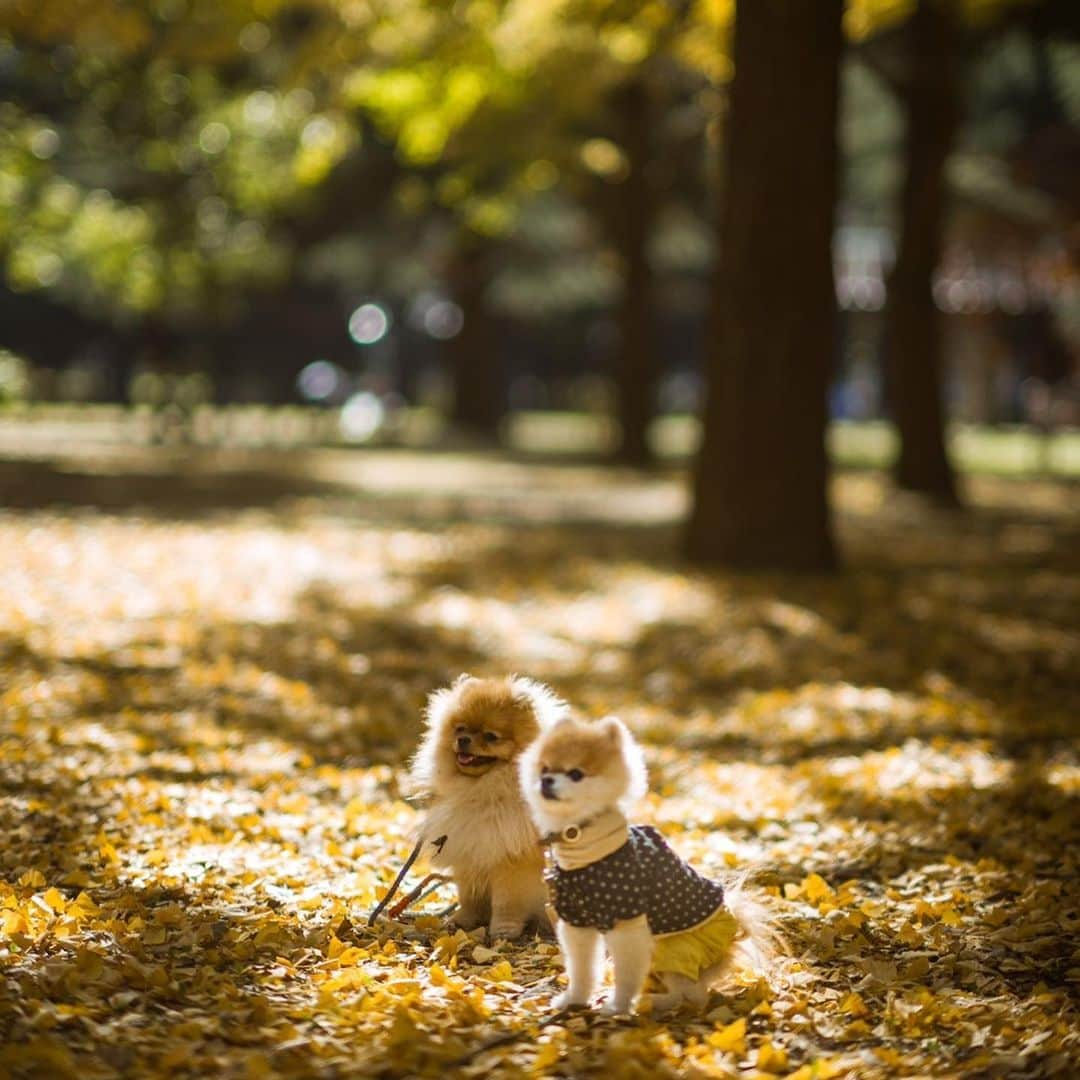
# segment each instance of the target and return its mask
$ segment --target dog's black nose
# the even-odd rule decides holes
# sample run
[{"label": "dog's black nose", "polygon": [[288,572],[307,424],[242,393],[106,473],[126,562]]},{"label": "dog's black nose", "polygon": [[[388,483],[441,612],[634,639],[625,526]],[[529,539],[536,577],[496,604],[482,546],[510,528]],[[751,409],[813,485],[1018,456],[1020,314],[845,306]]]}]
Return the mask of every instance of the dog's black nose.
[{"label": "dog's black nose", "polygon": [[554,786],[555,778],[551,775],[542,775],[540,783],[542,795],[550,795],[554,793]]},{"label": "dog's black nose", "polygon": [[466,734],[457,736],[456,744],[457,749],[463,751],[468,749],[471,743],[471,736]]}]

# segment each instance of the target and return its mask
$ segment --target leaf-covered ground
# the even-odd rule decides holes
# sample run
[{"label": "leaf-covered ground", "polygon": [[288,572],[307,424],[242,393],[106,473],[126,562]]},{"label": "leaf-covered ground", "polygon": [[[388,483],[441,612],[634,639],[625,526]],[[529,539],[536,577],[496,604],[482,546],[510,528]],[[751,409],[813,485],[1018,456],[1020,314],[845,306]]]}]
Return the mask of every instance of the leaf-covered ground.
[{"label": "leaf-covered ground", "polygon": [[[973,483],[970,515],[932,514],[886,496],[875,476],[849,475],[836,484],[849,571],[831,580],[691,572],[670,556],[684,498],[679,478],[472,457],[312,452],[286,457],[77,450],[0,469],[0,886],[0,1077],[532,1076],[1071,1076],[1080,1069],[1080,950],[1078,520],[1067,512],[1076,488],[1002,480]],[[630,1023],[579,1018],[543,1027],[561,976],[556,946],[541,939],[510,945],[448,932],[438,914],[451,897],[432,895],[415,918],[367,929],[366,916],[407,853],[416,812],[398,796],[401,767],[414,745],[424,695],[462,670],[535,674],[591,713],[619,712],[646,742],[654,792],[642,811],[704,870],[750,867],[774,897],[792,952],[771,986],[746,978],[713,999],[706,1014]]]}]

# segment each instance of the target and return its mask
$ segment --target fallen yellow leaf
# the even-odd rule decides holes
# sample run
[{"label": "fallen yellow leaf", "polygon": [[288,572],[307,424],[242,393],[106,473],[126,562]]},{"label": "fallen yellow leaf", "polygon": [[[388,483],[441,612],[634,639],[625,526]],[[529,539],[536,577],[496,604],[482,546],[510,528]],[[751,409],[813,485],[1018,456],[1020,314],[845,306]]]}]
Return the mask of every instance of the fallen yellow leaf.
[{"label": "fallen yellow leaf", "polygon": [[705,1041],[715,1049],[740,1054],[744,1052],[746,1048],[745,1039],[747,1022],[745,1018],[740,1018],[707,1036]]}]

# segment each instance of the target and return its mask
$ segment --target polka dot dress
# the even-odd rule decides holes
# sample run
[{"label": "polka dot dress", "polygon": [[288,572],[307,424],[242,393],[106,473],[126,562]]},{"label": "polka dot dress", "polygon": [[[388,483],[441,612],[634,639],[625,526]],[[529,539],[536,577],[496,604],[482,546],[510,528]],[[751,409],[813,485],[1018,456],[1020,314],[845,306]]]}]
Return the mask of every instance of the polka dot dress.
[{"label": "polka dot dress", "polygon": [[671,849],[657,830],[649,826],[630,826],[628,842],[611,854],[587,866],[571,870],[556,868],[549,876],[555,910],[562,919],[571,925],[608,931],[618,922],[646,915],[650,930],[655,935],[680,932],[700,925],[723,906],[723,887],[696,872]]}]

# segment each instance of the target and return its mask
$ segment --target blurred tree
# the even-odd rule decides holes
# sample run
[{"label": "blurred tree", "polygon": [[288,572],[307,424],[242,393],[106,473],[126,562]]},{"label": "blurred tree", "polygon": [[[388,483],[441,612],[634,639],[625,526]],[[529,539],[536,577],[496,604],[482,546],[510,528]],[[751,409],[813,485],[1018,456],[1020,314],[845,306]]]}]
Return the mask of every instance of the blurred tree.
[{"label": "blurred tree", "polygon": [[891,412],[899,434],[899,454],[893,470],[897,486],[949,503],[959,502],[955,477],[946,449],[943,392],[944,359],[941,316],[933,294],[933,276],[941,261],[946,219],[947,183],[945,167],[959,123],[959,49],[953,5],[941,0],[920,0],[903,33],[904,60],[892,82],[905,114],[905,172],[900,197],[899,234],[895,261],[888,278],[884,325],[884,341]]},{"label": "blurred tree", "polygon": [[634,466],[646,465],[653,459],[647,433],[653,416],[658,375],[657,332],[652,269],[648,251],[659,206],[651,173],[653,122],[648,82],[644,77],[627,81],[616,93],[616,114],[625,160],[624,174],[612,193],[611,231],[620,260],[621,292],[618,302],[618,348],[616,362],[616,411],[620,434],[616,455],[620,461]]},{"label": "blurred tree", "polygon": [[[326,288],[426,288],[433,273],[447,292],[461,288],[463,260],[440,258],[445,234],[486,238],[484,264],[503,270],[521,211],[538,197],[559,214],[575,199],[591,214],[589,282],[551,281],[543,287],[585,305],[606,301],[615,268],[625,286],[617,307],[626,323],[615,364],[629,457],[643,457],[658,368],[651,314],[655,308],[648,249],[659,193],[645,140],[624,107],[641,72],[659,56],[667,59],[649,78],[669,83],[672,72],[715,68],[720,38],[702,45],[727,5],[703,1],[683,24],[689,4],[596,0],[457,6],[410,0],[386,8],[321,0],[195,0],[182,6],[137,2],[120,9],[104,0],[45,0],[0,8],[0,78],[11,100],[0,158],[0,182],[11,195],[9,215],[0,214],[0,258],[15,289],[42,291],[126,325],[163,320],[190,333],[234,324],[255,308],[265,322],[282,320],[289,305],[266,303],[266,297],[299,289],[315,265]],[[473,289],[465,338],[502,344],[498,333],[474,325],[492,307]],[[452,359],[465,351],[448,340],[433,346]],[[487,301],[506,293],[489,281]],[[475,364],[461,382],[475,382]],[[542,271],[554,279],[555,259]],[[393,231],[399,243],[381,243]]]},{"label": "blurred tree", "polygon": [[[459,420],[490,431],[505,407],[508,368],[575,375],[586,362],[613,373],[625,460],[644,461],[658,373],[693,363],[692,334],[673,340],[671,311],[679,305],[680,331],[697,320],[710,267],[701,149],[722,127],[732,0],[519,0],[513,4],[449,5],[423,0],[378,5],[329,0],[143,0],[120,6],[104,0],[40,0],[0,8],[0,260],[16,297],[34,290],[115,330],[118,338],[206,342],[224,369],[246,362],[283,368],[273,393],[291,392],[287,364],[322,356],[359,370],[373,354],[346,339],[343,316],[365,296],[409,310],[420,293],[452,292],[470,313],[460,336],[427,334],[415,313],[394,324],[420,355],[412,380],[438,356],[450,360],[473,397]],[[847,0],[847,32],[902,60],[912,2]],[[999,9],[1042,11],[1063,5],[1021,0],[957,0],[967,27]],[[447,257],[448,237],[461,237],[461,252]],[[881,183],[868,200],[880,213]],[[880,143],[876,115],[865,124]],[[75,321],[61,340],[78,340]]]},{"label": "blurred tree", "polygon": [[[116,5],[44,0],[38,5],[7,5],[0,13],[0,77],[7,92],[0,152],[0,180],[8,213],[0,214],[0,250],[10,282],[18,289],[46,288],[80,305],[111,309],[120,321],[156,313],[191,322],[217,309],[240,286],[279,279],[287,268],[292,237],[278,233],[277,220],[310,210],[313,194],[355,144],[356,132],[341,111],[292,81],[308,37],[297,25],[298,5],[198,4],[190,12],[148,4]],[[261,10],[277,16],[279,23],[262,21]]]},{"label": "blurred tree", "polygon": [[[654,280],[649,250],[664,191],[657,182],[657,142],[663,131],[649,102],[652,85],[672,82],[672,72],[697,70],[699,85],[722,48],[719,34],[703,49],[700,31],[723,23],[728,4],[658,4],[651,0],[584,0],[575,4],[538,0],[498,8],[454,9],[416,2],[431,14],[423,41],[410,41],[378,65],[361,70],[348,80],[347,93],[371,112],[408,164],[433,166],[428,195],[418,200],[423,211],[447,209],[471,231],[503,246],[512,237],[526,203],[558,182],[591,213],[602,243],[611,248],[621,285],[616,307],[617,332],[613,367],[620,459],[639,465],[651,459],[647,430],[653,413],[658,373]],[[475,384],[474,368],[464,374],[466,383]]]},{"label": "blurred tree", "polygon": [[828,569],[835,560],[826,487],[826,393],[834,339],[835,301],[831,247],[837,187],[837,118],[842,0],[792,4],[786,0],[745,0],[737,5],[734,35],[735,74],[730,93],[725,170],[719,216],[719,264],[715,282],[714,341],[709,362],[703,440],[694,473],[694,499],[686,540],[687,553],[696,560],[746,567]]},{"label": "blurred tree", "polygon": [[[884,347],[891,414],[899,435],[899,453],[893,469],[896,486],[954,506],[961,498],[948,453],[944,388],[946,362],[941,311],[934,295],[934,278],[941,265],[947,235],[949,192],[958,186],[947,169],[963,120],[964,100],[972,95],[968,77],[974,60],[984,54],[992,41],[1021,26],[1041,40],[1050,33],[1074,35],[1080,31],[1073,6],[1052,0],[918,0],[906,21],[897,26],[894,19],[907,12],[873,0],[855,0],[852,6],[869,36],[859,53],[890,88],[901,108],[904,122],[903,179],[899,196],[896,259],[889,274],[884,319]],[[1011,125],[1032,119],[1013,101]],[[1004,197],[1015,205],[1026,200],[1016,184]],[[964,195],[978,201],[981,194],[968,176]],[[999,151],[1009,156],[1019,150],[1014,136]],[[1045,106],[1055,101],[1043,85],[1037,99]],[[1036,84],[1047,81],[1049,64],[1040,70],[1036,63]]]},{"label": "blurred tree", "polygon": [[453,392],[450,420],[457,428],[472,437],[494,442],[507,407],[507,375],[496,348],[496,329],[489,298],[493,273],[494,246],[490,239],[462,227],[458,231],[449,257],[445,275],[450,295],[462,314],[461,330],[449,341]]}]

